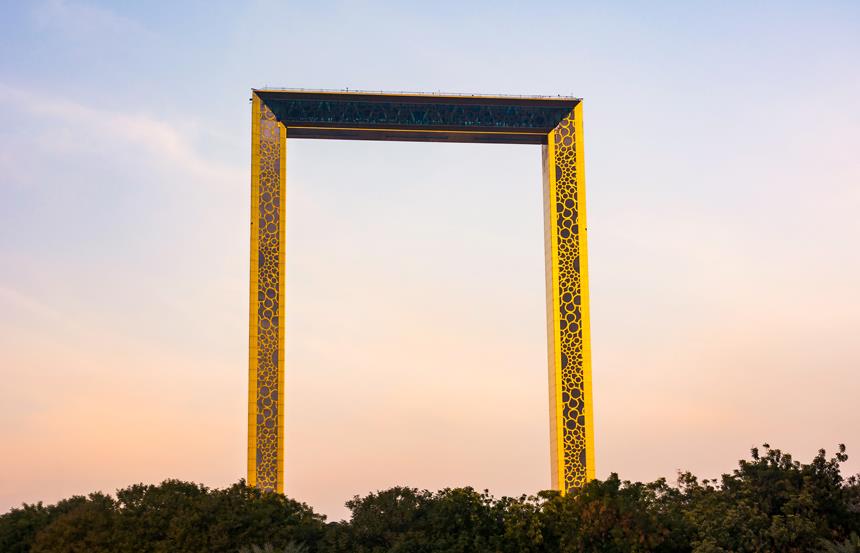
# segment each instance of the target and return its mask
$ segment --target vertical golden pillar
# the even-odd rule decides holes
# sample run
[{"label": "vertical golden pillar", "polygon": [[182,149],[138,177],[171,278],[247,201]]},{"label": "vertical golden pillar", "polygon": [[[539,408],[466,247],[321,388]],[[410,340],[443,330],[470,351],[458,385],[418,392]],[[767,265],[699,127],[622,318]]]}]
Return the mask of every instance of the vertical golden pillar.
[{"label": "vertical golden pillar", "polygon": [[565,492],[580,487],[595,477],[588,288],[582,112],[582,102],[548,134],[548,144],[542,147],[544,192],[548,340],[551,460],[552,487]]},{"label": "vertical golden pillar", "polygon": [[270,109],[254,94],[252,98],[252,154],[251,183],[249,353],[248,458],[248,484],[267,491],[283,492],[284,398],[284,284],[285,270],[284,241],[285,232],[286,128],[278,122]]}]

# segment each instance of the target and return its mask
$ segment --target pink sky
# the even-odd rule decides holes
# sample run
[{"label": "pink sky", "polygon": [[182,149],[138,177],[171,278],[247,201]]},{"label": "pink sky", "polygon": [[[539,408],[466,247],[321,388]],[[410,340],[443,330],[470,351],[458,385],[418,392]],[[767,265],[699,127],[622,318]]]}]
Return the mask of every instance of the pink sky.
[{"label": "pink sky", "polygon": [[[487,34],[488,48],[472,42],[483,14],[461,14],[465,28],[447,28],[443,15],[391,9],[382,19],[345,3],[330,15],[338,21],[394,21],[417,36],[391,52],[389,38],[350,40],[349,34],[309,54],[264,62],[245,40],[253,28],[264,51],[296,51],[322,31],[311,7],[278,7],[293,18],[271,16],[272,6],[205,21],[207,36],[184,36],[200,13],[176,12],[182,33],[152,13],[122,13],[97,4],[46,2],[37,9],[4,7],[16,28],[1,27],[16,54],[0,61],[0,432],[0,512],[18,504],[176,477],[224,487],[244,476],[246,436],[249,88],[268,85],[572,94],[585,97],[597,474],[640,480],[674,476],[678,468],[716,477],[765,440],[807,461],[820,448],[848,444],[847,473],[860,472],[860,157],[860,46],[856,31],[857,10],[834,4],[811,13],[774,14],[762,8],[711,13],[640,6],[628,13],[581,7],[582,46],[575,55],[531,50]],[[350,496],[397,484],[431,488],[469,484],[499,494],[531,493],[549,486],[540,152],[538,147],[294,141],[288,143],[286,492],[337,519]],[[496,22],[537,44],[542,25],[561,33],[562,22],[513,11]],[[345,43],[366,59],[387,55],[390,67],[361,65],[342,58]]]}]

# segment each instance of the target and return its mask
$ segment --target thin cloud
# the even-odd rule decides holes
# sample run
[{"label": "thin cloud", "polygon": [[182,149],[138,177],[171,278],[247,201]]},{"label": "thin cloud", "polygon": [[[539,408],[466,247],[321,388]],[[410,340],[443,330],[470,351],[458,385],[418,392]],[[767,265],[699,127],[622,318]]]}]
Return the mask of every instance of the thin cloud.
[{"label": "thin cloud", "polygon": [[42,302],[20,291],[10,287],[5,286],[0,282],[0,306],[5,306],[24,311],[40,319],[45,319],[54,322],[63,322],[66,320],[61,313]]},{"label": "thin cloud", "polygon": [[60,150],[86,148],[86,139],[91,140],[95,137],[99,144],[108,143],[115,149],[118,141],[137,151],[143,151],[154,157],[161,164],[173,165],[200,179],[224,181],[242,179],[244,174],[240,169],[205,158],[194,147],[189,139],[174,125],[147,115],[118,112],[91,107],[60,97],[47,95],[8,86],[0,83],[0,101],[14,109],[40,119],[49,119],[54,127],[61,122],[72,130],[69,136],[77,136],[79,140],[65,142],[56,140],[43,141],[43,147]]}]

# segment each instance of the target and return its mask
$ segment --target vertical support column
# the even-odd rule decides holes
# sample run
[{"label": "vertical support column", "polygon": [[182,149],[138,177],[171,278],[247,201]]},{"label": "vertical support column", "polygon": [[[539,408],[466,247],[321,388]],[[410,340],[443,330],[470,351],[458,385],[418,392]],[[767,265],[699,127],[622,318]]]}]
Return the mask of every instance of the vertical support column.
[{"label": "vertical support column", "polygon": [[580,102],[574,109],[548,136],[548,144],[542,147],[544,192],[548,340],[550,436],[552,487],[563,492],[578,488],[595,477],[587,259],[582,111]]},{"label": "vertical support column", "polygon": [[248,461],[248,484],[266,491],[283,492],[284,398],[284,286],[285,268],[284,241],[285,233],[286,129],[255,93],[252,98],[252,152],[251,185],[249,350]]}]

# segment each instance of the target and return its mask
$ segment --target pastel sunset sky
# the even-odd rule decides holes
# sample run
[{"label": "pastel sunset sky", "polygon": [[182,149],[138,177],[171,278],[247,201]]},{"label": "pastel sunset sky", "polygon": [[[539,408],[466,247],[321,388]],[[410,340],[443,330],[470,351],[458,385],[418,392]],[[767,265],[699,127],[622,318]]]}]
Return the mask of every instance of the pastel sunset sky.
[{"label": "pastel sunset sky", "polygon": [[[277,87],[570,95],[584,98],[592,317],[597,475],[650,480],[688,469],[705,478],[729,471],[750,447],[767,441],[804,459],[844,441],[848,447],[847,473],[860,469],[860,2],[789,2],[209,2],[0,1],[0,513],[15,505],[174,477],[223,487],[245,476],[246,452],[250,88]],[[513,496],[550,487],[540,149],[535,146],[387,143],[292,140],[288,142],[286,493],[337,519],[346,515],[345,499],[397,484],[433,489],[464,484]]]}]

